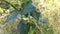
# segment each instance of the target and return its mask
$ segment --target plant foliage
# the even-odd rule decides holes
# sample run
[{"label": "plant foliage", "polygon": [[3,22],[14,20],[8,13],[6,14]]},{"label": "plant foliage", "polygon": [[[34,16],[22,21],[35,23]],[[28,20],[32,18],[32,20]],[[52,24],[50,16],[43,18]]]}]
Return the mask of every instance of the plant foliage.
[{"label": "plant foliage", "polygon": [[[25,0],[27,1],[23,0],[20,2],[22,2],[21,5],[22,9],[21,7],[20,10],[17,8],[15,8],[19,6],[20,7],[18,4],[14,4],[4,0],[5,3],[6,1],[6,4],[7,2],[9,9],[11,5],[14,9],[7,17],[6,19],[5,17],[5,23],[8,22],[8,23],[12,20],[17,17],[18,14],[22,16],[20,16],[21,18],[19,21],[19,24],[17,25],[17,29],[20,34],[36,34],[38,29],[39,33],[40,34],[40,33],[43,34],[41,33],[46,34],[45,32],[47,32],[47,31],[48,27],[47,29],[48,24],[47,26],[43,24],[43,26],[46,26],[42,28],[41,26],[40,28],[40,23],[47,23],[45,19],[43,18],[44,19],[40,19],[41,17],[40,13],[36,11],[36,7],[34,7],[31,0]],[[50,33],[52,31],[53,33],[52,28],[50,32],[50,28],[48,33]],[[26,17],[29,19],[25,20],[23,18],[24,18]],[[0,8],[1,11],[0,12],[3,10]],[[32,18],[29,17],[32,16]],[[1,1],[2,1],[3,0],[1,0]],[[9,1],[10,1],[11,0],[9,0]],[[21,0],[19,0],[19,1],[20,1]],[[24,14],[24,17],[23,16]],[[39,22],[39,23],[38,24],[38,22]],[[38,28],[37,29],[37,27],[38,27]],[[46,28],[45,29],[45,27],[46,27]]]}]

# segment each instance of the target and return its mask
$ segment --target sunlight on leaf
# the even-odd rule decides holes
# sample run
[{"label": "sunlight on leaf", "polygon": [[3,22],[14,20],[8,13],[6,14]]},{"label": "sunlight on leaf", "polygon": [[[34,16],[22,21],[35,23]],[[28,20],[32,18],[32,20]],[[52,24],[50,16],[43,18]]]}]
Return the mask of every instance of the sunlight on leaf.
[{"label": "sunlight on leaf", "polygon": [[0,12],[2,13],[3,12],[3,8],[0,7]]}]

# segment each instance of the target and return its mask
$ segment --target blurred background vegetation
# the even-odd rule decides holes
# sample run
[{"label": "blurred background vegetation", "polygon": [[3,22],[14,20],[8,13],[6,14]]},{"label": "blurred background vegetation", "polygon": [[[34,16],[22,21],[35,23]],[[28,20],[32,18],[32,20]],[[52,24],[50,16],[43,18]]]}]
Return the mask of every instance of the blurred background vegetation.
[{"label": "blurred background vegetation", "polygon": [[59,19],[60,15],[60,0],[0,0],[0,34],[60,34],[60,17]]}]

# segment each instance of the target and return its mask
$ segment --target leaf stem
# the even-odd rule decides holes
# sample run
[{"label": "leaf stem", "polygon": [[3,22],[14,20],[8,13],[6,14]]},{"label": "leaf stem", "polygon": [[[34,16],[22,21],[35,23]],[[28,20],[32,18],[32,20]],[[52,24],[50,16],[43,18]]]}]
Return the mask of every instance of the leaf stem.
[{"label": "leaf stem", "polygon": [[40,32],[40,28],[39,25],[38,25],[36,20],[33,18],[31,19],[38,29]]}]

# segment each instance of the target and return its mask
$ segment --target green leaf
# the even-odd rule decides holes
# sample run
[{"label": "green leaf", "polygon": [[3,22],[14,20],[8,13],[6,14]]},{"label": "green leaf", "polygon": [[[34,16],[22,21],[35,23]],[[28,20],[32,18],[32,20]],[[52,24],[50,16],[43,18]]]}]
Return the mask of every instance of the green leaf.
[{"label": "green leaf", "polygon": [[39,20],[40,15],[41,14],[35,11],[34,11],[30,13],[32,14],[31,15],[37,20]]},{"label": "green leaf", "polygon": [[30,12],[36,11],[35,10],[35,8],[32,4],[32,2],[28,2],[27,4],[26,2],[22,4],[23,8],[22,13],[22,15],[25,15],[29,13]]},{"label": "green leaf", "polygon": [[17,17],[18,13],[18,11],[17,10],[13,10],[11,14],[7,16],[7,19],[6,17],[5,22],[8,22],[13,19]]},{"label": "green leaf", "polygon": [[28,34],[30,28],[30,24],[25,22],[22,20],[21,20],[17,27],[19,32],[21,33],[19,34]]}]

